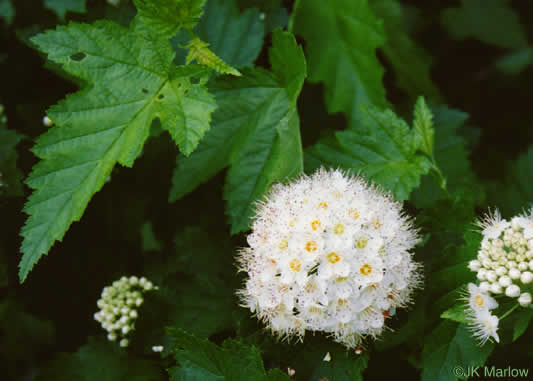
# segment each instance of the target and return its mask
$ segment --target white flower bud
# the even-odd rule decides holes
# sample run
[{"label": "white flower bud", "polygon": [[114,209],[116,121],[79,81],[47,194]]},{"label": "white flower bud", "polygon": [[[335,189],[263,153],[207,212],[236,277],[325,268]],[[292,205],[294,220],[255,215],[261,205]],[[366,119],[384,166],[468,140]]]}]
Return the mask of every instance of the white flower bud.
[{"label": "white flower bud", "polygon": [[126,307],[125,307],[120,310],[121,314],[126,315],[128,315],[130,311],[130,309]]},{"label": "white flower bud", "polygon": [[501,276],[506,274],[507,273],[507,269],[505,267],[501,266],[497,267],[495,271],[498,276]]},{"label": "white flower bud", "polygon": [[137,318],[138,315],[136,310],[131,310],[129,316],[132,318]]},{"label": "white flower bud", "polygon": [[120,342],[120,346],[123,347],[127,347],[129,343],[128,339],[122,339]]},{"label": "white flower bud", "polygon": [[511,268],[509,271],[509,277],[512,279],[519,279],[521,275],[521,272],[516,268]]},{"label": "white flower bud", "polygon": [[495,272],[491,270],[486,273],[486,277],[488,282],[492,283],[497,281],[498,277]]},{"label": "white flower bud", "polygon": [[532,297],[530,293],[522,293],[519,298],[518,301],[519,304],[523,307],[527,307],[531,304],[532,300]]},{"label": "white flower bud", "polygon": [[512,283],[511,279],[507,276],[504,275],[499,278],[498,283],[503,287],[507,287],[511,285]]},{"label": "white flower bud", "polygon": [[128,316],[122,316],[119,321],[122,324],[124,324],[128,322],[129,318]]},{"label": "white flower bud", "polygon": [[148,281],[147,281],[144,286],[144,289],[147,290],[151,290],[153,289],[153,285],[152,282]]},{"label": "white flower bud", "polygon": [[529,268],[527,263],[523,262],[520,262],[518,265],[518,270],[521,271],[525,271]]},{"label": "white flower bud", "polygon": [[327,352],[323,359],[323,361],[328,362],[330,362],[331,361],[331,357],[330,352]]},{"label": "white flower bud", "polygon": [[482,281],[486,280],[486,274],[487,270],[483,268],[482,268],[478,271],[477,276],[477,278]]},{"label": "white flower bud", "polygon": [[137,298],[135,302],[136,306],[140,307],[139,306],[143,303],[143,298]]},{"label": "white flower bud", "polygon": [[499,294],[503,292],[502,286],[498,283],[495,282],[490,285],[490,292],[494,294]]},{"label": "white flower bud", "polygon": [[111,341],[115,341],[117,338],[116,334],[112,333],[109,333],[107,336],[108,340]]},{"label": "white flower bud", "polygon": [[531,260],[528,265],[530,270],[533,271],[533,260]]},{"label": "white flower bud", "polygon": [[530,250],[526,252],[525,255],[528,260],[529,260],[533,259],[533,251],[531,250]]},{"label": "white flower bud", "polygon": [[518,297],[520,294],[520,289],[517,285],[511,284],[513,285],[508,286],[505,291],[505,295],[514,298]]},{"label": "white flower bud", "polygon": [[484,281],[480,283],[479,288],[484,292],[488,292],[490,290],[491,284],[489,282],[485,281]]},{"label": "white flower bud", "polygon": [[533,280],[533,273],[529,272],[530,271],[526,271],[521,275],[520,279],[522,283],[527,284],[531,283]]},{"label": "white flower bud", "polygon": [[152,349],[153,352],[162,352],[164,348],[163,346],[153,346]]},{"label": "white flower bud", "polygon": [[126,335],[130,330],[130,326],[125,325],[127,326],[123,326],[121,330],[122,332],[122,334]]},{"label": "white flower bud", "polygon": [[50,127],[54,124],[51,119],[47,116],[44,116],[42,121],[44,126],[49,127]]}]

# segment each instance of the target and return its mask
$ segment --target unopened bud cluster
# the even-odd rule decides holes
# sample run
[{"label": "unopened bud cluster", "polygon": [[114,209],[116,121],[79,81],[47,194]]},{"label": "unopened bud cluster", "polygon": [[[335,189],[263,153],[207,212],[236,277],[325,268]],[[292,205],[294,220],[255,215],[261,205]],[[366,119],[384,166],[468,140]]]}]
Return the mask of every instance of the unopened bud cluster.
[{"label": "unopened bud cluster", "polygon": [[419,240],[418,234],[408,217],[404,215],[400,203],[393,201],[391,196],[368,184],[359,177],[346,176],[341,171],[328,171],[321,169],[310,177],[304,176],[287,185],[276,184],[265,201],[258,205],[257,215],[248,238],[249,247],[242,250],[239,257],[240,269],[249,275],[245,288],[239,291],[243,305],[256,314],[276,334],[283,337],[302,337],[306,330],[325,332],[348,348],[356,348],[364,336],[380,336],[388,317],[394,315],[396,308],[407,306],[413,289],[420,284],[419,265],[413,261],[410,251]]},{"label": "unopened bud cluster", "polygon": [[105,287],[102,291],[101,297],[97,302],[97,306],[101,309],[93,316],[108,333],[108,340],[113,341],[120,340],[120,346],[124,347],[128,346],[129,342],[126,336],[135,329],[135,321],[138,315],[137,309],[144,303],[143,293],[157,288],[150,281],[143,277],[139,278],[135,276],[125,277],[113,282],[111,286]]},{"label": "unopened bud cluster", "polygon": [[519,304],[524,307],[529,306],[533,300],[530,292],[533,281],[533,216],[529,214],[515,217],[509,222],[502,218],[497,211],[493,216],[486,217],[480,224],[483,229],[483,238],[477,258],[469,263],[469,269],[477,273],[477,277],[480,281],[480,290],[494,295],[503,294],[511,298],[516,298]]}]

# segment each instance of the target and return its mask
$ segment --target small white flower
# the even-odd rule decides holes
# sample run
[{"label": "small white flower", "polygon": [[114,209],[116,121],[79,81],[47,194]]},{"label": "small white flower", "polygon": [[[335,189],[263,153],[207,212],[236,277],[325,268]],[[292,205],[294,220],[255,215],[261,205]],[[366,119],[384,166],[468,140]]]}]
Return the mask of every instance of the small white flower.
[{"label": "small white flower", "polygon": [[126,347],[130,344],[129,343],[128,339],[122,339],[120,342],[120,347]]},{"label": "small white flower", "polygon": [[508,273],[509,273],[509,277],[513,280],[518,279],[521,277],[521,271],[516,268],[511,268]]},{"label": "small white flower", "polygon": [[497,308],[498,304],[495,299],[490,296],[485,292],[484,292],[478,287],[474,284],[470,283],[468,285],[468,294],[469,292],[468,300],[468,304],[470,308],[474,311],[487,310],[491,310]]},{"label": "small white flower", "polygon": [[162,352],[164,349],[164,347],[162,346],[153,346],[152,349],[153,352]]},{"label": "small white flower", "polygon": [[391,196],[364,182],[361,178],[348,176],[339,171],[322,170],[309,177],[303,176],[287,185],[275,184],[266,199],[257,205],[257,213],[247,240],[249,246],[241,251],[238,260],[240,269],[248,274],[245,287],[239,291],[242,303],[264,321],[273,333],[286,337],[301,336],[307,331],[320,331],[330,334],[337,341],[350,348],[356,348],[365,336],[377,337],[381,333],[390,311],[407,304],[414,289],[420,286],[419,265],[412,261],[411,251],[420,238],[411,221],[402,211],[401,204],[393,201]]},{"label": "small white flower", "polygon": [[323,361],[328,362],[330,362],[331,361],[331,357],[330,352],[327,352],[323,359]]},{"label": "small white flower", "polygon": [[53,121],[47,116],[44,116],[43,119],[43,125],[47,127],[50,127],[54,125]]},{"label": "small white flower", "polygon": [[483,229],[482,232],[483,236],[490,239],[495,239],[499,237],[503,231],[511,225],[508,221],[502,219],[500,212],[497,209],[494,213],[486,215],[482,220],[478,222],[478,226],[479,226]]},{"label": "small white flower", "polygon": [[499,284],[503,287],[507,287],[511,285],[512,283],[512,281],[510,277],[504,275],[499,278]]},{"label": "small white flower", "polygon": [[499,337],[497,333],[498,328],[499,320],[497,316],[491,314],[487,309],[477,311],[474,315],[469,316],[469,325],[472,330],[475,337],[480,341],[480,345],[485,344],[487,340],[491,337],[499,344]]}]

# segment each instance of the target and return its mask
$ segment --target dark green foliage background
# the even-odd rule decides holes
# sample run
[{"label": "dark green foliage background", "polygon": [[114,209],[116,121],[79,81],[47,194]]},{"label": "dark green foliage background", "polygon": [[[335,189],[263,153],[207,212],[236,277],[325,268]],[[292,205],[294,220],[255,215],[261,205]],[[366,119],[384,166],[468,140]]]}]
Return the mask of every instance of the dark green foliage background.
[{"label": "dark green foliage background", "polygon": [[[498,10],[474,23],[483,30],[501,28],[498,41],[484,34],[482,39],[468,28],[475,22],[449,27],[442,16],[448,8],[461,8],[461,1],[402,1],[411,38],[431,57],[430,84],[425,94],[415,85],[408,91],[401,85],[409,82],[395,66],[387,49],[378,49],[377,60],[383,65],[386,100],[410,125],[416,95],[426,95],[442,128],[436,122],[435,157],[447,177],[451,196],[434,196],[440,190],[429,174],[406,202],[406,209],[415,217],[425,237],[425,246],[417,248],[416,259],[425,264],[425,291],[419,291],[409,312],[401,311],[390,323],[394,331],[388,332],[358,356],[320,336],[307,335],[303,344],[278,343],[241,307],[232,293],[243,281],[232,263],[235,250],[246,245],[246,233],[230,235],[224,199],[225,169],[173,204],[168,202],[178,150],[167,133],[153,133],[133,168],[114,168],[111,181],[93,197],[81,221],[72,225],[62,242],[56,242],[47,256],[43,256],[22,286],[19,282],[17,272],[21,240],[19,232],[27,216],[20,212],[29,193],[0,195],[0,379],[7,380],[184,380],[188,372],[210,379],[261,380],[266,370],[296,368],[296,380],[360,380],[380,380],[401,375],[404,379],[454,380],[448,367],[464,349],[472,362],[483,362],[493,349],[487,364],[499,367],[527,367],[531,365],[533,332],[530,328],[513,344],[509,330],[503,344],[481,350],[462,342],[464,327],[439,315],[454,304],[457,287],[473,279],[464,264],[475,255],[480,238],[471,232],[473,219],[496,205],[507,218],[529,206],[533,198],[533,114],[531,110],[533,66],[529,60],[518,74],[499,70],[501,60],[529,48],[527,41],[533,41],[533,2],[514,0],[507,3],[519,18],[502,21]],[[15,0],[16,15],[10,24],[0,16],[0,104],[5,105],[9,128],[24,137],[17,146],[17,166],[25,178],[38,160],[30,151],[34,140],[46,130],[41,121],[46,109],[79,88],[77,83],[46,61],[30,44],[28,38],[62,22],[57,15],[38,0]],[[102,329],[92,318],[101,289],[121,276],[132,274],[146,275],[163,289],[144,305],[131,348],[124,352],[106,342]],[[305,82],[297,104],[303,147],[307,149],[332,132],[344,130],[350,122],[345,113],[328,114],[323,84]],[[274,27],[287,24],[293,1],[240,0],[241,11],[254,7],[266,12],[269,26],[255,65],[270,69],[268,54]],[[66,20],[89,22],[107,17],[125,25],[136,12],[131,4],[115,9],[101,0],[87,0],[87,13],[66,13]],[[192,355],[183,348],[176,357],[179,363],[151,352],[151,346],[164,343],[166,347],[187,342]],[[257,367],[239,375],[229,375],[221,364],[241,361],[246,358]],[[189,362],[209,350],[217,352],[211,364]],[[519,42],[511,35],[518,24],[524,28],[526,41]],[[184,333],[181,329],[220,345],[227,339],[222,350]],[[279,371],[272,370],[265,379],[287,380]],[[109,368],[109,374],[93,373],[92,365]],[[334,359],[331,364],[320,361],[328,350]],[[307,49],[306,41],[296,33],[298,42]],[[165,334],[164,326],[173,326],[173,334]],[[446,114],[451,108],[467,114]],[[454,159],[468,157],[474,176],[467,162]],[[213,366],[213,374],[204,371]],[[127,373],[133,363],[137,368]],[[460,350],[449,349],[451,343]]]}]

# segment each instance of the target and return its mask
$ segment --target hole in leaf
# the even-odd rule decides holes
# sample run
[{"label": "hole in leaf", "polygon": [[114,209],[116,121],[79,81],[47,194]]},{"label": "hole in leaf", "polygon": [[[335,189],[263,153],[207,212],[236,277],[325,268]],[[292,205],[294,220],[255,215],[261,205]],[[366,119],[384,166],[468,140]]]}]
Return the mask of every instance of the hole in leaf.
[{"label": "hole in leaf", "polygon": [[149,92],[148,89],[144,88],[140,90],[145,94],[147,94]]},{"label": "hole in leaf", "polygon": [[71,59],[78,62],[81,61],[87,57],[87,54],[86,54],[82,52],[78,52],[70,56],[70,60]]},{"label": "hole in leaf", "polygon": [[164,99],[164,94],[160,94],[158,97],[159,101],[160,100]]}]

